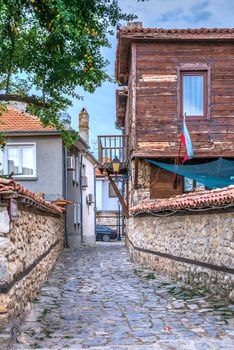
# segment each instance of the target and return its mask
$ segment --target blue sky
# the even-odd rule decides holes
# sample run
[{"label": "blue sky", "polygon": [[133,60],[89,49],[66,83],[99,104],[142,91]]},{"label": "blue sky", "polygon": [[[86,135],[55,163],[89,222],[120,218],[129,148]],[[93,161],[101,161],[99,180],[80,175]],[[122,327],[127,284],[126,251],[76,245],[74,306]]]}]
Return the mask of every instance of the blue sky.
[{"label": "blue sky", "polygon": [[[180,28],[220,27],[234,27],[234,0],[152,0],[141,2],[137,2],[137,0],[119,0],[119,4],[124,12],[137,14],[138,20],[143,22],[143,27]],[[114,134],[119,133],[115,128],[115,91],[117,86],[114,84],[106,83],[96,90],[94,94],[86,93],[78,89],[77,91],[84,97],[83,100],[73,100],[73,106],[68,111],[72,118],[72,127],[78,129],[78,113],[84,107],[88,110],[90,117],[90,144],[91,148],[95,153],[97,135]],[[104,57],[108,59],[110,63],[107,71],[109,75],[114,76],[114,67],[116,44],[116,35],[111,38],[112,48],[103,50]]]}]

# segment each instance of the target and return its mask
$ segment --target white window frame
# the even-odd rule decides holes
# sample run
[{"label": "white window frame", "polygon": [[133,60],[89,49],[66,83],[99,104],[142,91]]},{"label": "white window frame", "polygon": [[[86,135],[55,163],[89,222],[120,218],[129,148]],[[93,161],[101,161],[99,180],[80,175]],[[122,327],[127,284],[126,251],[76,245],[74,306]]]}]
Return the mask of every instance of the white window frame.
[{"label": "white window frame", "polygon": [[[18,175],[13,175],[14,178],[20,178],[25,179],[30,178],[36,178],[37,176],[36,157],[36,143],[34,142],[26,142],[18,143],[20,142],[14,143],[10,142],[12,143],[7,143],[5,149],[1,152],[3,152],[3,169],[4,175],[9,174],[8,165],[8,147],[12,147],[23,148],[23,146],[32,146],[33,148],[33,174],[29,175],[20,174]],[[22,158],[20,161],[20,162],[22,166]]]},{"label": "white window frame", "polygon": [[[190,178],[186,177],[184,177],[183,186],[183,193],[187,193],[192,192],[198,190],[199,190],[199,186],[201,191],[206,189],[206,186],[199,182]],[[187,189],[186,191],[185,184],[186,179],[190,180],[192,182],[191,187],[191,189]],[[205,188],[202,188],[203,187]]]}]

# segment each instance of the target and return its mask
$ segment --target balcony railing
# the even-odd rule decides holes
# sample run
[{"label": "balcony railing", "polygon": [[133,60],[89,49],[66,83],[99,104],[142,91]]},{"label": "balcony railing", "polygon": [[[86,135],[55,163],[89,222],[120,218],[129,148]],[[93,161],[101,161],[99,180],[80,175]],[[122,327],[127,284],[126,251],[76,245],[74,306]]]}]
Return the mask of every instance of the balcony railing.
[{"label": "balcony railing", "polygon": [[117,156],[119,160],[123,164],[127,162],[127,135],[106,135],[104,136],[98,136],[98,153],[99,163],[103,164],[110,163],[111,163],[115,156]]}]

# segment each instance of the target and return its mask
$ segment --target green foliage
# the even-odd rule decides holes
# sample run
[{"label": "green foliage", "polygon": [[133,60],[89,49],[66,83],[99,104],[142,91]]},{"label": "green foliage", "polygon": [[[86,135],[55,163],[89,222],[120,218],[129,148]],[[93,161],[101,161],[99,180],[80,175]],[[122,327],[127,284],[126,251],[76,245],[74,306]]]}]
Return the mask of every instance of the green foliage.
[{"label": "green foliage", "polygon": [[150,272],[144,277],[149,280],[153,280],[156,279],[155,274],[152,272]]},{"label": "green foliage", "polygon": [[[112,34],[111,29],[117,25],[121,20],[132,20],[135,16],[122,13],[116,0],[0,0],[0,101],[11,99],[10,95],[15,95],[12,99],[30,102],[28,106],[28,111],[40,117],[44,125],[52,125],[64,130],[64,126],[59,121],[59,112],[70,106],[72,97],[81,98],[75,91],[78,85],[86,91],[93,93],[104,81],[110,79],[105,70],[108,63],[102,56],[101,51],[102,47],[109,47],[108,35]],[[64,131],[63,135],[68,146],[74,141],[74,135]]]}]

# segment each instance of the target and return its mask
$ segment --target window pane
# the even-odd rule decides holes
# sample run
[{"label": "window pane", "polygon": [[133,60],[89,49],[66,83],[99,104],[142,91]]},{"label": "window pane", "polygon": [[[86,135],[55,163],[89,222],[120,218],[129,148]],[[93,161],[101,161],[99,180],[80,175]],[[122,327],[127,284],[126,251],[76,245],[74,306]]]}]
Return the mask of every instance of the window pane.
[{"label": "window pane", "polygon": [[196,182],[196,189],[201,190],[205,190],[205,185],[199,182]]},{"label": "window pane", "polygon": [[33,171],[34,165],[34,151],[33,147],[23,147],[22,150],[22,174],[25,175],[33,175],[34,173],[34,169]]},{"label": "window pane", "polygon": [[204,97],[203,84],[204,78],[202,74],[201,76],[195,75],[183,75],[183,113],[186,113],[187,116],[203,116],[204,114]]},{"label": "window pane", "polygon": [[114,198],[117,197],[117,196],[112,185],[109,183],[109,196],[110,198]]},{"label": "window pane", "polygon": [[8,173],[14,172],[14,174],[19,174],[20,172],[19,155],[19,149],[17,148],[9,147],[8,150]]},{"label": "window pane", "polygon": [[185,177],[184,178],[184,191],[186,192],[193,191],[193,180],[189,178]]}]

